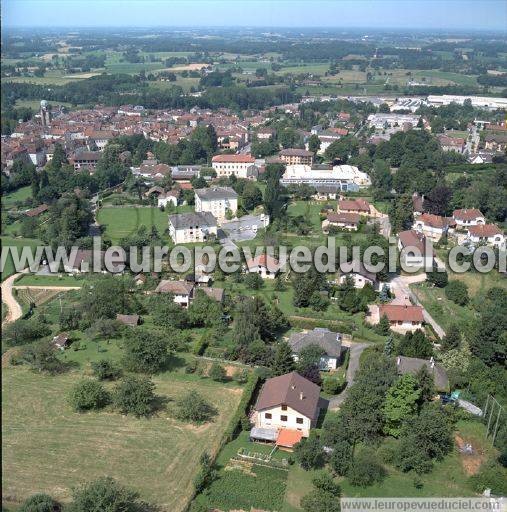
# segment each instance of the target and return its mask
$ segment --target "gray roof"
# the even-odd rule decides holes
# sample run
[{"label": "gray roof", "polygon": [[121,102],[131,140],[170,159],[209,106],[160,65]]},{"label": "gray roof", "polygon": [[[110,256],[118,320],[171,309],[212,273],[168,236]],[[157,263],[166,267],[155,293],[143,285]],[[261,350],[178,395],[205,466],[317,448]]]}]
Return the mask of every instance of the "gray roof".
[{"label": "gray roof", "polygon": [[397,372],[403,375],[408,373],[415,375],[425,365],[430,375],[433,375],[435,386],[438,391],[449,391],[449,380],[445,369],[440,365],[432,360],[433,359],[427,360],[402,356],[397,356]]},{"label": "gray roof", "polygon": [[217,226],[217,222],[215,218],[212,213],[208,212],[195,212],[193,213],[185,213],[179,214],[169,215],[169,223],[172,224],[175,229],[187,229],[191,227],[208,227]]},{"label": "gray roof", "polygon": [[255,439],[275,442],[278,437],[278,430],[275,428],[267,428],[253,427],[250,431],[250,439]]},{"label": "gray roof", "polygon": [[[353,261],[343,265],[344,269],[340,267],[341,274],[344,275],[355,273],[359,274],[374,282],[376,281],[376,274],[367,270],[361,261],[357,261]],[[349,269],[350,266],[350,271]]]},{"label": "gray roof", "polygon": [[204,188],[195,190],[195,195],[199,196],[200,200],[209,200],[232,199],[236,199],[239,195],[230,187],[218,187],[214,186],[209,188]]},{"label": "gray roof", "polygon": [[341,351],[341,337],[338,333],[332,332],[324,328],[316,328],[311,331],[295,333],[291,335],[288,343],[296,354],[301,352],[301,350],[310,345],[317,345],[323,349],[328,356],[335,357],[340,357]]}]

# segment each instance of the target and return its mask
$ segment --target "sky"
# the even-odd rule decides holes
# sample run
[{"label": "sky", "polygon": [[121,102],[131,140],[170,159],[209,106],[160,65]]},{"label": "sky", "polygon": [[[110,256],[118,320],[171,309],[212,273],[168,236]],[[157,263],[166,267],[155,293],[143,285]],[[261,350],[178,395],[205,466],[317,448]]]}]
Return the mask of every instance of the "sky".
[{"label": "sky", "polygon": [[394,28],[405,29],[414,28],[451,29],[456,31],[477,30],[501,30],[507,32],[507,0],[501,0],[1,0],[3,26],[32,27],[109,27],[192,26],[281,27]]}]

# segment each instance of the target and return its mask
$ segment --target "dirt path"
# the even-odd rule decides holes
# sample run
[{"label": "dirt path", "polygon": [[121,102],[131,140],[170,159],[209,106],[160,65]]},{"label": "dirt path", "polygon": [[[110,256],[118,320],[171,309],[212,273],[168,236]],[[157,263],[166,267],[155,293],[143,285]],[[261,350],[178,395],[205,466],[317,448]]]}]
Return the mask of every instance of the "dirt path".
[{"label": "dirt path", "polygon": [[13,288],[13,284],[16,279],[27,271],[23,271],[13,275],[4,280],[1,284],[1,299],[3,303],[7,306],[8,310],[5,318],[2,323],[2,326],[12,322],[22,317],[22,309],[20,305],[15,298],[12,292]]}]

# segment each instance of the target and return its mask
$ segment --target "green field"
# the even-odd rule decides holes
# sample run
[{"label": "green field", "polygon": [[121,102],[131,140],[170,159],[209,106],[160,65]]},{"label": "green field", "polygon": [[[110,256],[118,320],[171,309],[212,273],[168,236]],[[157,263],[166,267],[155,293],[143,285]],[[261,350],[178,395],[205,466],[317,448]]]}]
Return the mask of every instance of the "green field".
[{"label": "green field", "polygon": [[85,279],[78,275],[70,276],[65,274],[55,275],[56,276],[40,275],[28,274],[20,277],[15,283],[16,286],[70,286],[68,287],[83,286]]},{"label": "green field", "polygon": [[32,192],[30,186],[19,188],[19,189],[1,196],[1,202],[2,208],[7,209],[12,208],[17,202],[24,201],[31,197]]},{"label": "green field", "polygon": [[142,224],[149,229],[154,225],[161,236],[168,230],[168,214],[155,207],[144,207],[126,206],[119,208],[101,208],[98,213],[98,222],[105,227],[105,232],[111,239],[116,244],[120,239],[135,232]]},{"label": "green field", "polygon": [[[0,239],[2,250],[2,254],[7,247],[17,247],[19,252],[21,252],[22,248],[26,246],[33,248],[40,244],[40,241],[32,239],[16,238],[2,236]],[[4,267],[1,275],[1,279],[3,280],[11,275],[15,273],[15,270],[10,250],[8,256],[6,259]]]},{"label": "green field", "polygon": [[[35,492],[45,492],[62,501],[68,501],[72,487],[104,475],[112,476],[121,483],[139,491],[144,499],[160,506],[164,512],[182,512],[191,495],[200,455],[206,450],[212,452],[217,449],[224,429],[239,402],[241,390],[215,383],[208,379],[203,380],[189,379],[182,374],[167,373],[154,378],[156,393],[171,399],[166,408],[150,419],[138,419],[108,411],[79,414],[72,411],[67,403],[66,398],[72,386],[82,374],[75,372],[53,377],[33,373],[25,368],[5,368],[3,372],[3,499],[5,503],[16,504]],[[190,389],[197,389],[220,410],[214,422],[197,427],[176,420],[171,414],[171,401]]]}]

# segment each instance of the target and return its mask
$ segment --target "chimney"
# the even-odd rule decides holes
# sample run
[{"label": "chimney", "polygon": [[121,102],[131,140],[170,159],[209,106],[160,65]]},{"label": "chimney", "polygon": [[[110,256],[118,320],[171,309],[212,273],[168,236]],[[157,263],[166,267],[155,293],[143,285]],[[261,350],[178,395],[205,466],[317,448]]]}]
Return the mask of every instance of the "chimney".
[{"label": "chimney", "polygon": [[397,358],[397,366],[399,366],[401,362],[401,359],[399,355]]},{"label": "chimney", "polygon": [[304,398],[303,392],[300,392],[300,396],[299,394],[300,398],[300,400],[303,400]]}]

